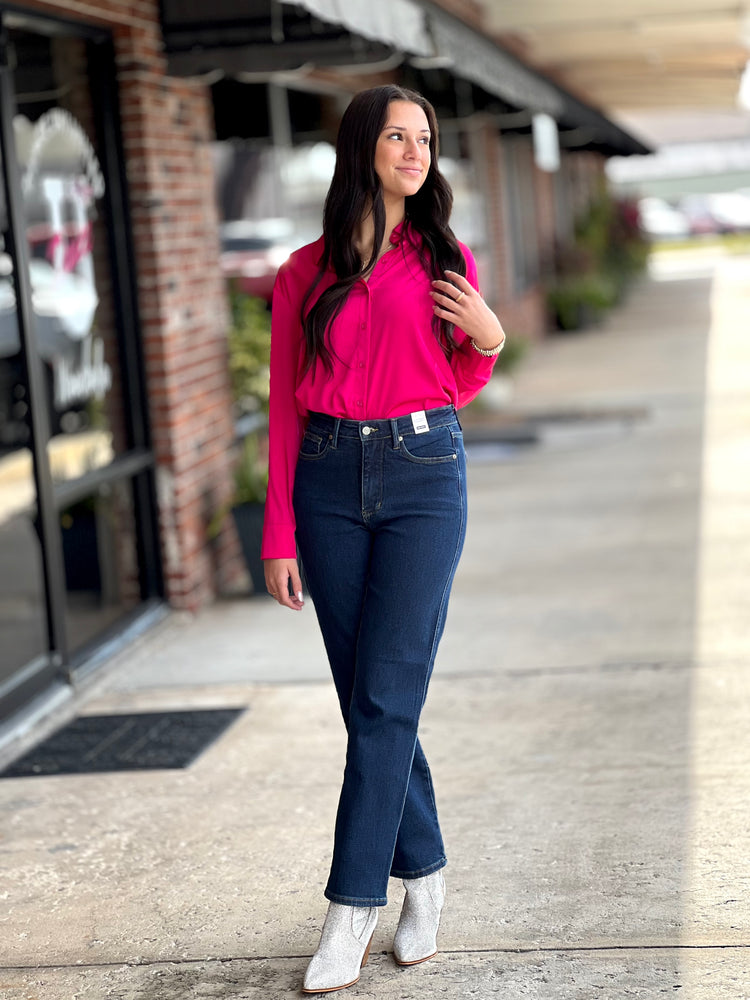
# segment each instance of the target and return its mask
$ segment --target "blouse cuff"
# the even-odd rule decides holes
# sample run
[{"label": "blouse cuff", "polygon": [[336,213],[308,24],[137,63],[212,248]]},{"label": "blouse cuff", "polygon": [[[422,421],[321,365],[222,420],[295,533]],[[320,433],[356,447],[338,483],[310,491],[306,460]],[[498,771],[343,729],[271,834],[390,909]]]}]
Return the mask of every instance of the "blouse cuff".
[{"label": "blouse cuff", "polygon": [[261,555],[261,559],[296,559],[297,553],[295,535],[295,525],[286,523],[266,523],[264,527]]}]

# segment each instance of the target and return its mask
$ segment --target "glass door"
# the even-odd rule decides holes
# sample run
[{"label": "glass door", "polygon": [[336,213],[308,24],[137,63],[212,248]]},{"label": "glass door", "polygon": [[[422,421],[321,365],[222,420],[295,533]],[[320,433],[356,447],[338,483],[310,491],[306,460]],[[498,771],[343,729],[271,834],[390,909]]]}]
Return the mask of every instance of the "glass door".
[{"label": "glass door", "polygon": [[1,102],[4,186],[7,204],[4,253],[0,261],[0,418],[0,432],[14,461],[0,466],[0,502],[13,470],[25,469],[24,490],[11,491],[5,522],[0,522],[0,564],[18,568],[9,590],[20,590],[28,610],[28,628],[4,626],[0,609],[0,649],[11,639],[18,651],[4,669],[9,682],[38,655],[68,675],[94,646],[161,592],[153,487],[153,455],[150,449],[138,330],[133,294],[132,256],[121,163],[111,42],[107,36],[6,14],[3,25],[8,61],[2,72]]}]

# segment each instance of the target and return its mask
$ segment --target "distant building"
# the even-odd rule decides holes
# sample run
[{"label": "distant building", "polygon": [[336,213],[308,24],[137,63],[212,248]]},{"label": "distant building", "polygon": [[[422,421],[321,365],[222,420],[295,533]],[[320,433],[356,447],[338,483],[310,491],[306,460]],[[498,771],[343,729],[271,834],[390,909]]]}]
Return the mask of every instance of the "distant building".
[{"label": "distant building", "polygon": [[613,158],[608,163],[607,174],[619,192],[637,196],[658,196],[671,201],[687,195],[736,191],[742,189],[750,190],[750,137],[718,140],[672,143],[662,146],[651,156],[643,158]]}]

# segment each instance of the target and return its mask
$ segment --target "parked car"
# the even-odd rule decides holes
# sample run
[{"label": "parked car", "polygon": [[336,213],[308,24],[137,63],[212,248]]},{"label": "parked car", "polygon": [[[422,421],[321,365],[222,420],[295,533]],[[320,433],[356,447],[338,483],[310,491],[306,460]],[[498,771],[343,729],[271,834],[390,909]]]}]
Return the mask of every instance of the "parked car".
[{"label": "parked car", "polygon": [[[240,291],[260,298],[270,303],[276,275],[279,268],[292,252],[288,242],[288,230],[283,225],[269,226],[271,220],[261,223],[240,220],[222,224],[221,230],[221,268],[226,279],[234,279]],[[275,220],[281,223],[286,220]]]},{"label": "parked car", "polygon": [[709,206],[713,216],[726,232],[750,232],[750,192],[741,190],[737,191],[715,193],[708,196]]},{"label": "parked car", "polygon": [[694,194],[683,197],[679,203],[679,209],[687,220],[691,235],[711,235],[718,234],[728,231],[722,221],[718,219],[713,211],[709,196],[702,194]]},{"label": "parked car", "polygon": [[676,209],[663,199],[655,197],[644,197],[638,203],[640,223],[641,227],[646,234],[654,239],[680,239],[690,235],[690,226],[684,214]]}]

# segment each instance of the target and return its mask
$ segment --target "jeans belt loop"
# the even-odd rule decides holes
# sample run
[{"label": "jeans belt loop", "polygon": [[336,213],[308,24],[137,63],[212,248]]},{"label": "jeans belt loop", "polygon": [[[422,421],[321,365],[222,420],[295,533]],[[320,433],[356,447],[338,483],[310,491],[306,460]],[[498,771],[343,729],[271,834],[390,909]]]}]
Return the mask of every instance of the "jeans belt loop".
[{"label": "jeans belt loop", "polygon": [[391,418],[390,421],[392,435],[393,445],[394,450],[399,450],[400,446],[400,437],[397,418]]},{"label": "jeans belt loop", "polygon": [[333,428],[331,434],[331,447],[335,449],[337,448],[338,439],[341,422],[341,418],[335,418]]}]

